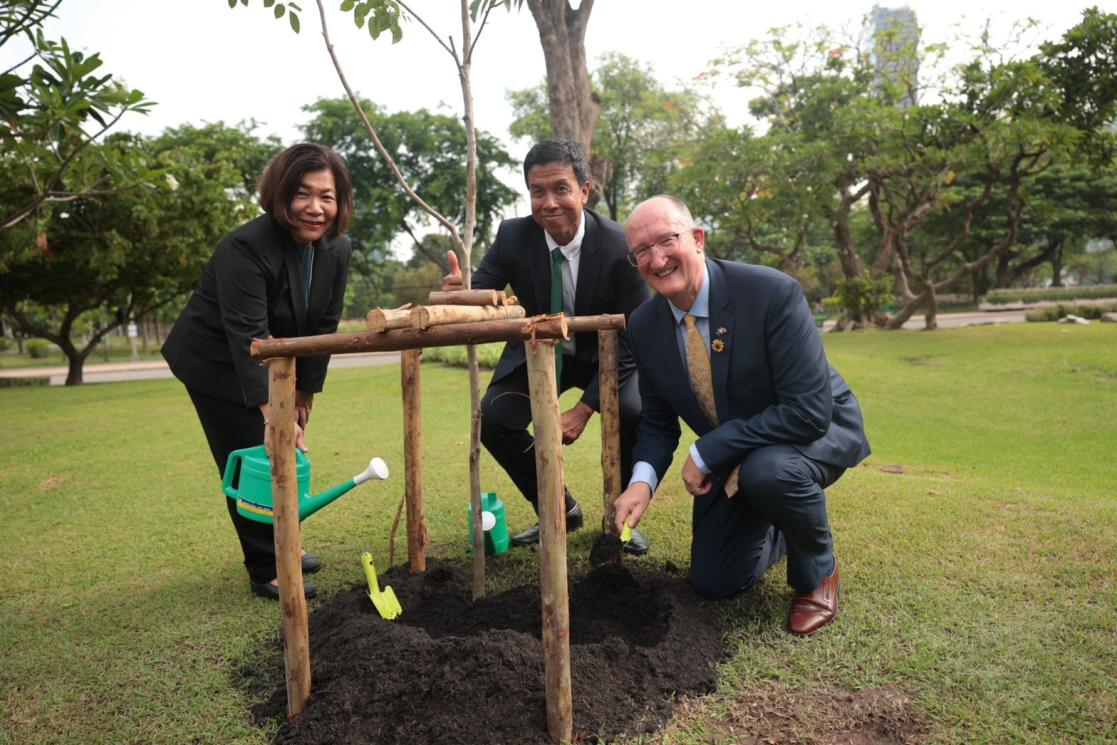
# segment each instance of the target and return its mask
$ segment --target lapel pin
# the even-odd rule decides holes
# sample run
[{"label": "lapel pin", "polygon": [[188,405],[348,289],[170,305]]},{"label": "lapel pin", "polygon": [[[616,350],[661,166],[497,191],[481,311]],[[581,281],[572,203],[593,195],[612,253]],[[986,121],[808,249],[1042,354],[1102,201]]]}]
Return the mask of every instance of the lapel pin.
[{"label": "lapel pin", "polygon": [[714,339],[711,343],[711,347],[714,352],[719,353],[725,351],[725,344],[723,340],[719,339]]},{"label": "lapel pin", "polygon": [[726,327],[722,326],[717,329],[716,334],[716,335],[720,336],[725,334],[729,331]]}]

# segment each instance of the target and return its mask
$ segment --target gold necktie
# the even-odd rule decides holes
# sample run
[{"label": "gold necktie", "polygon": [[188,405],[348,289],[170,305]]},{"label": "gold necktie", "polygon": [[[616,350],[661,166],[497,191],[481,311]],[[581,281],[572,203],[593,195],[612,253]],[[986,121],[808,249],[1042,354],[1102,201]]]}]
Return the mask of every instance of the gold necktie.
[{"label": "gold necktie", "polygon": [[[683,317],[687,328],[686,339],[687,365],[692,388],[698,400],[700,407],[712,426],[716,426],[718,422],[712,379],[712,370],[704,339],[697,328],[694,316],[687,314]],[[724,488],[727,497],[733,497],[738,489],[739,466],[734,468],[726,482]]]}]

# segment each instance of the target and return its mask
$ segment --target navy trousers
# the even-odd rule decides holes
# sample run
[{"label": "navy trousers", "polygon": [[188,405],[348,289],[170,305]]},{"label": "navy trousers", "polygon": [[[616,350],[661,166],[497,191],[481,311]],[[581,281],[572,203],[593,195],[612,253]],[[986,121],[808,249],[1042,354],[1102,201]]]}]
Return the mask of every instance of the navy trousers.
[{"label": "navy trousers", "polygon": [[[526,365],[522,365],[501,380],[490,384],[481,402],[481,441],[486,449],[509,476],[526,499],[537,509],[538,490],[533,439],[526,428],[532,422]],[[632,454],[641,408],[638,386],[638,374],[634,372],[619,389],[621,474],[631,474]],[[564,355],[559,392],[576,387],[584,390],[597,371],[596,366],[586,363],[571,355]],[[567,497],[567,509],[573,506],[569,491]]]},{"label": "navy trousers", "polygon": [[729,499],[721,489],[694,499],[691,559],[691,581],[696,593],[711,599],[728,598],[746,591],[759,582],[764,572],[786,554],[788,558],[788,583],[798,592],[812,592],[834,570],[835,561],[824,490],[839,478],[846,469],[813,460],[789,445],[776,445],[756,449],[741,463],[739,492]]}]

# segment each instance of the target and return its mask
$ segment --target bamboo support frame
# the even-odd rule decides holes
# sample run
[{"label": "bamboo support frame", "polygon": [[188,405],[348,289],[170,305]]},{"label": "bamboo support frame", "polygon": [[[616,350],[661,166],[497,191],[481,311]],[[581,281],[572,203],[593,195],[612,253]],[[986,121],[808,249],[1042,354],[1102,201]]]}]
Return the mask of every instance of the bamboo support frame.
[{"label": "bamboo support frame", "polygon": [[435,326],[501,319],[521,319],[526,317],[526,310],[521,306],[506,305],[502,306],[433,305],[411,309],[410,324],[412,328],[424,330]]},{"label": "bamboo support frame", "polygon": [[554,362],[555,340],[541,340],[526,345],[527,367],[535,444],[534,448],[538,478],[538,506],[540,533],[540,562],[542,609],[542,636],[544,652],[544,674],[547,724],[550,737],[556,743],[570,742],[572,738],[572,713],[566,535],[561,426]]},{"label": "bamboo support frame", "polygon": [[[390,330],[380,334],[366,332],[336,334],[278,339],[254,340],[251,345],[251,356],[258,360],[276,357],[301,357],[331,354],[379,351],[395,351],[430,347],[485,343],[499,341],[538,339],[564,339],[568,337],[567,320],[561,313],[551,316],[537,316],[521,319],[508,319],[439,326],[423,331],[411,328]],[[595,316],[605,328],[618,322],[623,329],[624,317],[619,316]]]},{"label": "bamboo support frame", "polygon": [[611,533],[615,531],[615,502],[622,490],[621,479],[620,416],[618,367],[619,349],[618,332],[614,330],[598,331],[598,359],[602,447],[601,456],[604,507],[602,521],[602,533]]},{"label": "bamboo support frame", "polygon": [[421,384],[421,350],[405,350],[401,355],[401,384],[403,404],[404,456],[405,473],[404,486],[406,503],[409,568],[412,573],[426,572],[425,544],[426,529],[423,508],[422,448],[423,436]]},{"label": "bamboo support frame", "polygon": [[300,552],[300,531],[295,454],[295,358],[276,359],[270,363],[269,406],[270,421],[266,425],[271,431],[265,441],[269,443],[268,453],[271,465],[272,489],[274,505],[274,534],[277,574],[282,614],[282,626],[289,719],[303,712],[311,690],[311,676],[307,608],[304,594]]},{"label": "bamboo support frame", "polygon": [[428,305],[448,305],[499,306],[509,304],[505,291],[478,289],[464,289],[453,291],[431,291],[428,297]]},{"label": "bamboo support frame", "polygon": [[[293,451],[295,415],[295,357],[338,353],[403,350],[401,366],[405,414],[405,462],[414,457],[415,469],[405,464],[405,490],[420,497],[408,500],[409,557],[416,572],[413,549],[413,524],[421,558],[425,533],[422,510],[420,352],[424,347],[516,340],[532,341],[526,345],[539,489],[540,559],[546,707],[549,734],[555,742],[570,742],[573,736],[569,632],[569,608],[561,424],[554,368],[554,345],[572,333],[599,332],[599,367],[602,377],[603,468],[607,509],[612,507],[611,482],[619,494],[619,474],[611,478],[605,460],[619,468],[619,399],[617,392],[616,332],[626,327],[623,315],[568,317],[561,315],[464,323],[419,330],[409,328],[389,329],[381,333],[336,334],[288,339],[254,340],[251,356],[270,365],[271,456],[275,515],[275,540],[282,613],[289,718],[304,711],[311,689],[308,622],[302,585],[296,472]],[[605,455],[615,447],[618,456]]]}]

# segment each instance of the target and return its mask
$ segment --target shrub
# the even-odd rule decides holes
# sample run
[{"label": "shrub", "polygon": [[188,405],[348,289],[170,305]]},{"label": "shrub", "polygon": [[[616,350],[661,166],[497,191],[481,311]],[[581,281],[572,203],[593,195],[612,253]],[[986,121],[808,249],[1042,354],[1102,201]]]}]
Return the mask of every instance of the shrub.
[{"label": "shrub", "polygon": [[[429,347],[423,351],[423,359],[427,361],[438,362],[449,366],[466,368],[468,364],[466,346]],[[480,368],[495,369],[504,346],[502,342],[477,345],[478,364]]]},{"label": "shrub", "polygon": [[0,336],[0,353],[7,352],[11,348],[12,344],[11,340],[6,337]]},{"label": "shrub", "polygon": [[45,359],[49,356],[50,344],[46,340],[40,339],[32,339],[25,344],[25,348],[27,352],[32,359]]},{"label": "shrub", "polygon": [[4,377],[0,379],[0,388],[13,388],[39,386],[45,386],[49,384],[49,378],[45,377]]},{"label": "shrub", "polygon": [[[842,279],[836,283],[835,297],[838,306],[854,315],[869,315],[879,310],[894,299],[891,277],[887,276],[874,280],[869,271],[865,270],[857,278]],[[824,299],[824,306],[828,304]]]},{"label": "shrub", "polygon": [[1055,321],[1069,314],[1088,319],[1097,320],[1105,313],[1117,311],[1117,302],[1105,304],[1087,304],[1059,303],[1054,305],[1038,308],[1028,311],[1025,315],[1026,320],[1030,322],[1048,322]]},{"label": "shrub", "polygon": [[1033,288],[1011,289],[997,289],[989,291],[984,298],[985,302],[995,304],[1032,303],[1047,301],[1054,302],[1080,300],[1117,298],[1117,285],[1110,284],[1081,287],[1065,288]]}]

